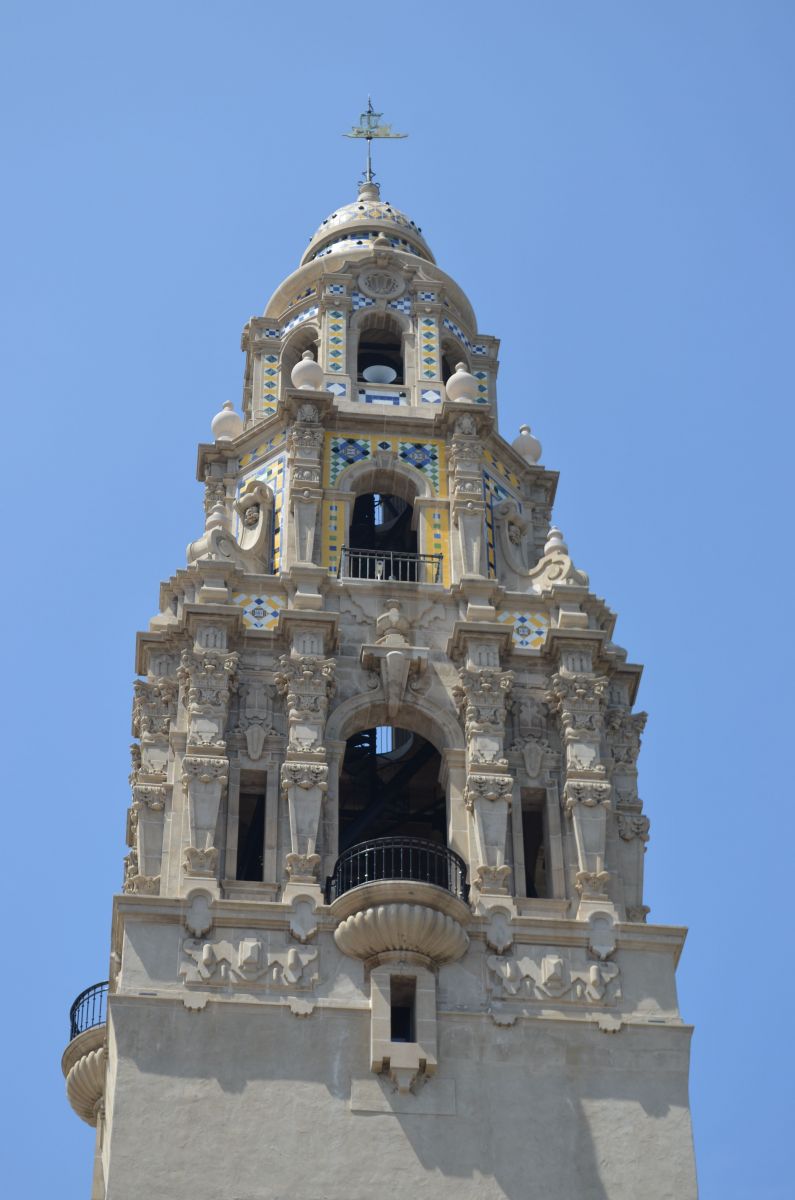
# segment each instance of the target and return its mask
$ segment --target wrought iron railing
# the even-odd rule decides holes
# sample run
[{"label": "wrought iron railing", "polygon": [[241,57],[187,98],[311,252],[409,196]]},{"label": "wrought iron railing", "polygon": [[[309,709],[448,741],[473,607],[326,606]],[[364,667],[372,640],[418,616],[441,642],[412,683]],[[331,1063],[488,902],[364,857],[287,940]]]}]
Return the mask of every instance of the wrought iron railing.
[{"label": "wrought iron railing", "polygon": [[421,839],[409,837],[388,837],[363,842],[346,849],[337,860],[333,875],[326,879],[326,904],[361,884],[384,880],[407,880],[433,884],[443,888],[464,901],[468,898],[469,889],[466,879],[466,865],[459,855],[445,846]]},{"label": "wrought iron railing", "polygon": [[108,980],[93,985],[79,994],[72,1005],[70,1011],[70,1041],[87,1030],[106,1022],[107,1012]]},{"label": "wrought iron railing", "polygon": [[342,546],[338,578],[358,578],[396,582],[437,583],[441,582],[442,554],[417,554],[388,550],[367,550]]}]

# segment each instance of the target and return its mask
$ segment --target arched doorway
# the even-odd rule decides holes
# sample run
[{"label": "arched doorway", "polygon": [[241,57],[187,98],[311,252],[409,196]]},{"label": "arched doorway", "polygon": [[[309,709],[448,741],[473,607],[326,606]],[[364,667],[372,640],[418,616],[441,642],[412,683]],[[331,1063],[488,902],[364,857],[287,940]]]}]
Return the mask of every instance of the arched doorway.
[{"label": "arched doorway", "polygon": [[432,743],[419,734],[398,727],[384,726],[363,730],[348,738],[339,784],[339,848],[341,853],[352,845],[368,840],[384,838],[416,838],[446,846],[446,805],[444,792],[440,784],[441,756]]}]

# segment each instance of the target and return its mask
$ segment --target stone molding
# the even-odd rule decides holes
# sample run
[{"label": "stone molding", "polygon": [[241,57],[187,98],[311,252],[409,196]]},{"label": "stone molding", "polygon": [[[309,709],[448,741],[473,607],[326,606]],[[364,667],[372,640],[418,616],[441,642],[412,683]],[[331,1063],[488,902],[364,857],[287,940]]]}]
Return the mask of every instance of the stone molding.
[{"label": "stone molding", "polygon": [[390,904],[368,908],[353,914],[340,923],[334,934],[336,945],[346,955],[366,960],[391,952],[406,952],[416,954],[438,964],[458,960],[465,952],[469,943],[468,935],[459,923],[452,917],[418,904]]}]

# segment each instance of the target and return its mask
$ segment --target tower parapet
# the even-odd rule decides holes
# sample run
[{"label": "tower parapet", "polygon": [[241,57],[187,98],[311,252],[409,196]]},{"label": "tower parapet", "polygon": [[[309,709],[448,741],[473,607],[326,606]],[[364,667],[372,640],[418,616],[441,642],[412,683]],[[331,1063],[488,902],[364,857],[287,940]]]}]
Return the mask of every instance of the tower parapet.
[{"label": "tower parapet", "polygon": [[138,639],[127,859],[114,914],[108,1012],[74,1035],[63,1061],[75,1110],[99,1127],[94,1196],[115,1200],[179,1177],[192,1200],[368,1195],[390,1177],[390,1194],[454,1196],[695,1196],[687,1098],[688,1029],[678,1011],[674,974],[685,931],[648,924],[642,872],[650,825],[638,795],[636,762],[646,715],[633,711],[641,671],[613,640],[615,620],[551,523],[557,475],[540,464],[541,447],[526,425],[510,443],[497,427],[497,339],[479,332],[472,307],[458,285],[437,266],[421,229],[368,182],[314,234],[299,266],[242,332],[246,360],[242,418],[226,406],[197,457],[206,518],[188,547],[186,564],[161,586],[158,612]]}]

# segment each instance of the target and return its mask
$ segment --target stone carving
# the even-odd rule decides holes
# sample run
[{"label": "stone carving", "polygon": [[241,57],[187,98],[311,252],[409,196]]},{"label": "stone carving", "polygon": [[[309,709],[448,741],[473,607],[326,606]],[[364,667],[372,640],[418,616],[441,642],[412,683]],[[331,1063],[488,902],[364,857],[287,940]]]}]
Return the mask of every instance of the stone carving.
[{"label": "stone carving", "polygon": [[530,553],[528,548],[526,535],[532,524],[522,513],[518,503],[511,499],[497,505],[494,512],[495,531],[502,561],[518,578],[527,579],[530,571]]},{"label": "stone carving", "polygon": [[320,862],[316,849],[322,805],[328,785],[328,766],[324,763],[288,760],[283,765],[281,771],[282,790],[287,800],[290,826],[291,850],[286,857],[286,869],[293,882],[316,883],[315,874]]},{"label": "stone carving", "polygon": [[[147,877],[152,881],[157,880],[159,889],[159,878],[162,856],[164,817],[168,788],[162,784],[135,783],[133,787],[133,800],[130,810],[130,831],[129,844],[135,846],[141,873],[132,889],[139,892],[146,890],[142,878]],[[148,890],[153,893],[156,889],[153,881]]]},{"label": "stone carving", "polygon": [[289,921],[290,935],[298,942],[304,944],[312,940],[317,932],[317,921],[315,913],[316,905],[314,898],[297,896],[292,902]]},{"label": "stone carving", "polygon": [[650,822],[648,817],[638,813],[618,812],[617,819],[619,836],[626,842],[638,837],[642,843],[648,842],[649,836]]},{"label": "stone carving", "polygon": [[296,425],[290,430],[288,442],[291,454],[307,457],[317,457],[323,442],[323,430],[319,428],[307,428]]},{"label": "stone carving", "polygon": [[523,954],[516,951],[511,957],[489,956],[486,961],[489,974],[489,986],[493,995],[500,1000],[551,1001],[584,1005],[612,1005],[621,999],[620,972],[617,964],[588,961],[583,951],[573,950],[563,953],[545,953],[540,949],[522,947]]},{"label": "stone carving", "polygon": [[188,875],[215,876],[218,864],[218,851],[214,844],[215,835],[221,798],[228,774],[228,760],[224,758],[200,756],[186,756],[183,760],[182,784],[187,797],[190,817],[190,835],[193,843],[185,849],[185,868]]},{"label": "stone carving", "polygon": [[107,1059],[107,1052],[104,1044],[105,1030],[104,1026],[93,1031],[102,1039],[102,1044],[89,1049],[70,1066],[66,1075],[66,1088],[69,1101],[74,1111],[89,1125],[96,1126],[100,1114],[103,1108]]},{"label": "stone carving", "polygon": [[216,505],[225,506],[226,502],[226,485],[223,478],[213,475],[213,465],[208,465],[205,469],[205,484],[204,505],[205,517],[207,517]]},{"label": "stone carving", "polygon": [[188,746],[192,748],[209,748],[215,750],[224,750],[226,745],[224,734],[230,693],[234,689],[238,658],[237,654],[215,649],[183,650],[178,676],[183,688],[183,700],[188,710]]},{"label": "stone carving", "polygon": [[133,751],[133,770],[156,776],[165,775],[168,756],[170,731],[175,717],[178,688],[175,678],[158,677],[150,680],[136,680],[133,686],[134,692],[132,727],[133,735],[139,738],[141,745],[137,754]]},{"label": "stone carving", "polygon": [[644,905],[627,906],[627,920],[630,922],[645,923],[649,912],[651,911],[649,906]]},{"label": "stone carving", "polygon": [[491,908],[489,915],[489,920],[485,930],[486,944],[498,954],[502,954],[513,945],[513,933],[510,913],[507,909]]},{"label": "stone carving", "polygon": [[401,277],[386,271],[370,270],[361,274],[358,279],[358,286],[364,294],[373,298],[393,299],[403,292],[405,285]]},{"label": "stone carving", "polygon": [[286,700],[288,720],[288,733],[289,749],[297,751],[319,751],[322,747],[322,742],[329,701],[334,692],[334,674],[335,660],[314,655],[282,655],[279,661],[280,668],[275,678],[277,690]]},{"label": "stone carving", "polygon": [[204,535],[188,546],[186,553],[188,564],[204,561],[228,562],[243,571],[261,573],[269,570],[272,526],[273,492],[262,480],[248,480],[233,507],[242,521],[238,540],[229,529],[229,520],[225,502],[217,502],[211,508],[206,520]]},{"label": "stone carving", "polygon": [[457,960],[464,954],[469,943],[469,937],[459,922],[452,917],[421,904],[399,904],[395,903],[368,908],[351,915],[340,923],[334,933],[335,942],[340,950],[347,955],[366,960],[387,952],[405,952],[418,954],[438,964]]},{"label": "stone carving", "polygon": [[297,421],[304,424],[317,424],[319,420],[319,411],[315,404],[307,403],[303,403],[298,408],[296,415]]},{"label": "stone carving", "polygon": [[204,935],[212,928],[213,920],[211,908],[212,898],[209,893],[200,889],[195,889],[188,894],[188,905],[185,915],[185,924],[189,933],[198,938]]},{"label": "stone carving", "polygon": [[527,572],[526,577],[536,591],[543,594],[557,588],[566,586],[582,588],[587,588],[589,584],[588,575],[575,567],[564,546],[560,550],[555,546],[545,553],[536,566]]},{"label": "stone carving", "polygon": [[559,757],[550,744],[547,734],[546,714],[548,710],[542,702],[527,692],[514,694],[512,707],[515,738],[511,750],[521,753],[527,775],[532,780],[539,778],[544,770],[557,766]]},{"label": "stone carving", "polygon": [[614,767],[623,771],[635,769],[640,747],[641,737],[647,721],[647,714],[643,712],[634,714],[614,709],[607,712],[605,722],[609,751]]},{"label": "stone carving", "polygon": [[248,756],[255,761],[261,757],[266,737],[276,732],[273,723],[273,687],[260,677],[248,677],[243,683],[240,693],[240,700],[238,732],[245,737]]},{"label": "stone carving", "polygon": [[476,857],[475,869],[479,891],[484,894],[506,894],[511,868],[505,861],[505,853],[508,815],[513,787],[513,778],[506,774],[468,774],[464,795],[466,806],[474,820]]},{"label": "stone carving", "polygon": [[453,690],[453,696],[458,706],[464,725],[467,741],[469,762],[474,765],[490,764],[506,770],[508,764],[503,757],[505,725],[511,689],[514,677],[513,673],[490,667],[472,669],[464,667],[459,672],[459,683]]},{"label": "stone carving", "polygon": [[388,720],[395,722],[408,685],[416,685],[425,669],[429,653],[428,647],[417,647],[409,645],[410,627],[398,600],[390,599],[386,601],[386,609],[376,619],[377,642],[373,645],[363,645],[360,654],[360,659],[365,671],[377,672],[384,692]]},{"label": "stone carving", "polygon": [[279,948],[271,948],[271,943],[255,934],[244,934],[238,937],[213,942],[194,939],[185,939],[182,946],[183,958],[179,971],[185,984],[226,984],[232,982],[243,983],[273,990],[312,989],[318,981],[316,969],[311,967],[318,960],[318,950],[287,945]]}]

